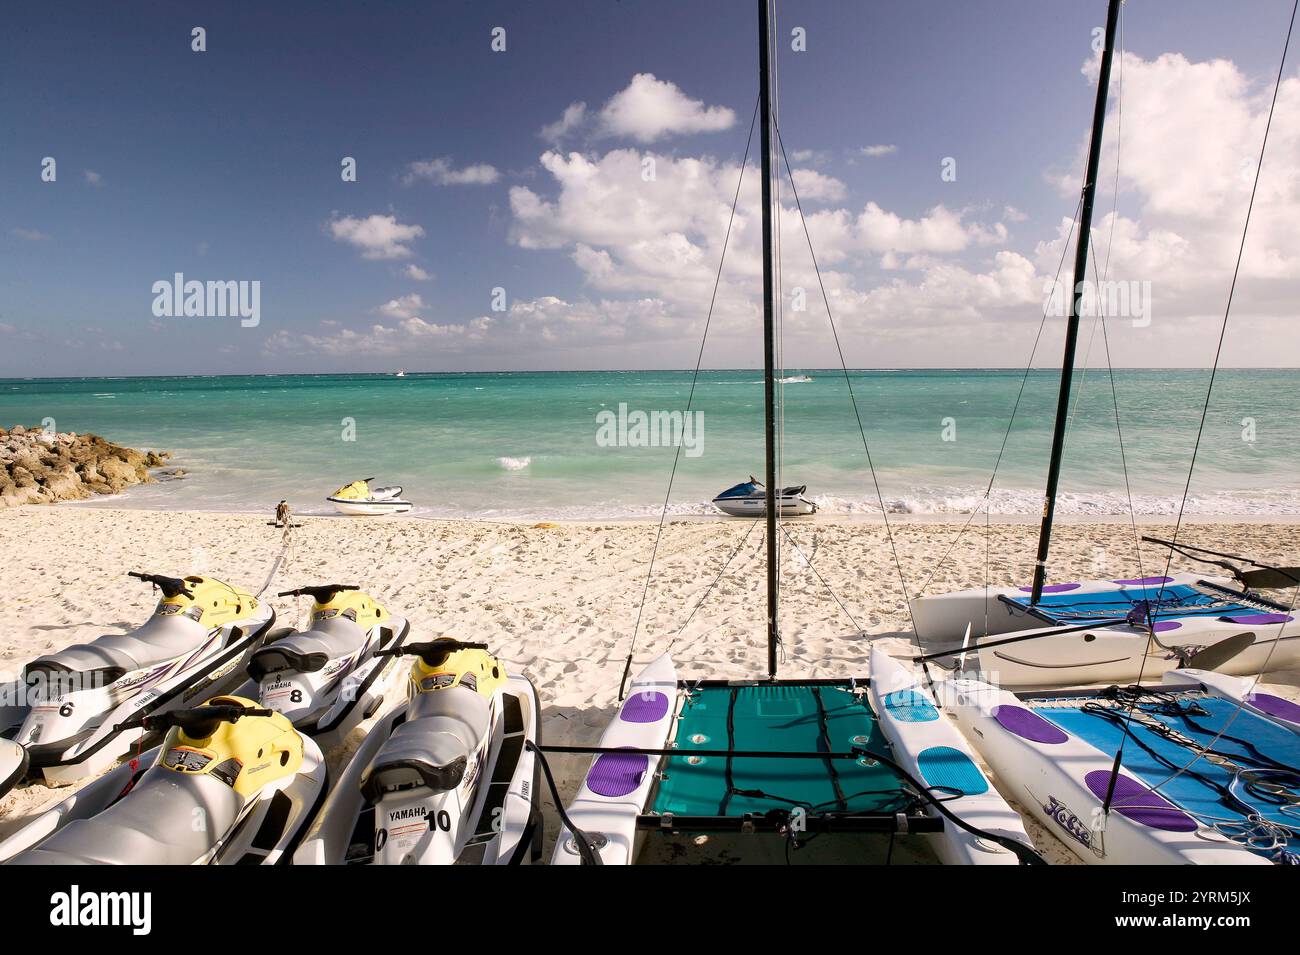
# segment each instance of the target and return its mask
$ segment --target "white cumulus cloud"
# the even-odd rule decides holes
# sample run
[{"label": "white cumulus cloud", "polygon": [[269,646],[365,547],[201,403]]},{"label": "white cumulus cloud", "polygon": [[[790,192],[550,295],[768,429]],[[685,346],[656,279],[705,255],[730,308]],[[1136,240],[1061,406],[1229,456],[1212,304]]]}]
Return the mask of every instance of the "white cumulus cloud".
[{"label": "white cumulus cloud", "polygon": [[603,107],[600,114],[602,130],[606,135],[630,137],[642,143],[650,143],[667,136],[724,130],[733,126],[737,120],[734,111],[724,106],[706,106],[701,100],[691,99],[675,83],[659,79],[649,72],[635,74],[626,88],[613,96]]},{"label": "white cumulus cloud", "polygon": [[334,218],[328,224],[328,230],[334,239],[344,242],[360,250],[364,259],[393,259],[409,257],[412,253],[407,243],[426,234],[424,227],[399,223],[395,215],[373,214],[364,218],[350,217]]}]

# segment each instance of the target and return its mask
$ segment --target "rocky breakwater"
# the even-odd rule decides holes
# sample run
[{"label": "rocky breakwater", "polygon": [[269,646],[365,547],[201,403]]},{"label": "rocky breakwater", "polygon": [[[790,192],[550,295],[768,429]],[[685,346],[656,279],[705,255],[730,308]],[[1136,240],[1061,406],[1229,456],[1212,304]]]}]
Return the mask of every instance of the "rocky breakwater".
[{"label": "rocky breakwater", "polygon": [[19,425],[7,431],[0,427],[0,509],[30,503],[47,503],[88,498],[96,494],[115,494],[129,486],[154,481],[148,469],[163,466],[170,455],[166,453],[144,452],[114,444],[94,434],[55,433]]}]

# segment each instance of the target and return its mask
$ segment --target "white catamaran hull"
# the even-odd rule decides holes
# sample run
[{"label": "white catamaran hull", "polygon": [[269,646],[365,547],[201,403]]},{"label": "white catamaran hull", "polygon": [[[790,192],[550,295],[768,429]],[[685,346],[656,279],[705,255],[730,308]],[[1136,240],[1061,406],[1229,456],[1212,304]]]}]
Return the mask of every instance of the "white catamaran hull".
[{"label": "white catamaran hull", "polygon": [[[979,639],[1030,635],[1037,630],[1047,634],[1059,627],[1002,598],[1025,598],[1028,587],[977,588],[913,600],[911,606],[918,637],[929,644],[960,643],[969,626],[973,641],[969,657],[978,658],[980,670],[989,681],[1006,687],[1027,688],[1157,679],[1183,662],[1179,652],[1192,653],[1244,632],[1254,633],[1254,644],[1219,667],[1220,671],[1239,675],[1286,668],[1300,663],[1300,627],[1290,615],[1260,604],[1257,614],[1240,614],[1236,622],[1213,614],[1164,619],[1157,624],[1156,641],[1151,641],[1146,628],[1123,624],[1104,626],[987,648],[978,647]],[[1123,592],[1139,585],[1120,581],[1089,581],[1058,586],[1079,602]],[[1227,579],[1191,574],[1177,574],[1163,579],[1168,587],[1187,586],[1224,589],[1231,595],[1240,594]],[[1241,600],[1248,605],[1256,600],[1243,594]],[[1148,590],[1160,585],[1147,583]]]},{"label": "white catamaran hull", "polygon": [[[601,766],[612,763],[611,754],[602,754],[594,759],[577,795],[568,808],[568,815],[574,824],[596,842],[602,863],[608,865],[627,865],[634,861],[640,847],[637,819],[648,802],[655,779],[656,758],[647,758],[647,767],[633,790],[615,795],[601,794]],[[602,748],[630,747],[640,749],[660,749],[666,746],[676,719],[678,689],[675,667],[670,656],[665,653],[646,666],[633,681],[617,717],[611,721],[599,743]],[[559,831],[551,860],[551,865],[579,865],[582,861],[570,830],[566,826]]]},{"label": "white catamaran hull", "polygon": [[[946,704],[1011,798],[1030,813],[1085,863],[1121,865],[1164,864],[1271,864],[1266,860],[1199,823],[1157,793],[1127,811],[1113,805],[1110,814],[1101,813],[1115,757],[1064,731],[1025,706],[1014,694],[978,680],[953,680],[944,687]],[[1116,792],[1132,787],[1149,788],[1153,781],[1137,779],[1124,769]]]},{"label": "white catamaran hull", "polygon": [[[977,765],[968,744],[957,729],[937,710],[933,697],[906,668],[875,645],[870,652],[870,701],[897,762],[911,775],[930,786],[941,787],[935,793],[956,816],[979,829],[1033,846],[1019,815],[1004,800]],[[1012,851],[982,839],[946,820],[943,831],[928,838],[943,864],[1008,865],[1020,864]],[[932,807],[929,815],[939,815]],[[958,790],[964,794],[952,799]]]}]

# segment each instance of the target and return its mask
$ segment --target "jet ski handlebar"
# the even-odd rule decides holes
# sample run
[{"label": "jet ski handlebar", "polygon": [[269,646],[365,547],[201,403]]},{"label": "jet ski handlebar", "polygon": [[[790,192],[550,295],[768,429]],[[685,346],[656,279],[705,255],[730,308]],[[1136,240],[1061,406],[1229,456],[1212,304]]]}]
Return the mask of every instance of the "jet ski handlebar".
[{"label": "jet ski handlebar", "polygon": [[304,595],[311,596],[317,603],[326,603],[337,593],[345,591],[355,591],[360,589],[355,585],[333,584],[305,586],[279,593],[279,596],[300,596]]},{"label": "jet ski handlebar", "polygon": [[247,707],[237,703],[220,703],[170,711],[134,719],[118,725],[116,729],[143,728],[149,732],[160,732],[178,726],[192,739],[201,739],[210,737],[222,722],[234,723],[245,716],[268,717],[275,714],[271,709],[256,707]]},{"label": "jet ski handlebar", "polygon": [[246,716],[268,717],[274,715],[272,710],[259,707],[246,707],[239,704],[214,704],[170,711],[145,718],[144,727],[152,732],[179,726],[190,738],[199,739],[211,736],[222,722],[234,723]]},{"label": "jet ski handlebar", "polygon": [[374,656],[400,656],[407,655],[418,656],[428,665],[435,666],[443,662],[450,653],[462,650],[489,650],[487,643],[462,641],[451,638],[439,638],[432,641],[408,643],[399,647],[377,650]]},{"label": "jet ski handlebar", "polygon": [[154,585],[163,591],[164,595],[169,598],[181,595],[191,598],[195,596],[184,579],[171,577],[155,574],[135,572],[128,572],[128,576]]}]

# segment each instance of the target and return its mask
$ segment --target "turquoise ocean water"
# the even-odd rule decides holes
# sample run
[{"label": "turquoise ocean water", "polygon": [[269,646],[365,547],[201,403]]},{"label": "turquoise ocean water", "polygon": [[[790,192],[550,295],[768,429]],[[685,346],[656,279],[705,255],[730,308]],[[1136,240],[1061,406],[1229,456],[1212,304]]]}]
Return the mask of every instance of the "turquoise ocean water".
[{"label": "turquoise ocean water", "polygon": [[[684,410],[691,379],[689,371],[280,376],[0,380],[0,425],[33,425],[51,417],[58,431],[92,431],[128,446],[171,450],[187,478],[130,490],[112,505],[259,511],[286,497],[302,513],[329,513],[322,499],[338,485],[361,476],[403,485],[422,516],[577,519],[658,515],[673,462],[673,447],[600,446],[600,413]],[[887,508],[898,513],[966,513],[978,505],[993,466],[1023,373],[1017,370],[869,370],[850,373]],[[1300,515],[1300,370],[1235,370],[1219,372],[1189,501],[1190,514]],[[784,394],[783,480],[808,485],[809,495],[831,513],[878,513],[873,485],[842,371],[788,371]],[[1134,501],[1142,514],[1172,514],[1177,508],[1209,376],[1208,370],[1124,370],[1114,373]],[[694,454],[681,456],[669,510],[677,514],[711,514],[708,499],[727,486],[762,472],[762,382],[756,370],[702,372],[693,407],[703,414]],[[1126,496],[1109,378],[1095,369],[1083,377],[1068,438],[1060,512],[1090,515],[1125,514]],[[994,514],[1032,514],[1039,511],[1058,379],[1052,371],[1032,372],[991,500]],[[344,440],[349,420],[355,423],[355,440]]]}]

